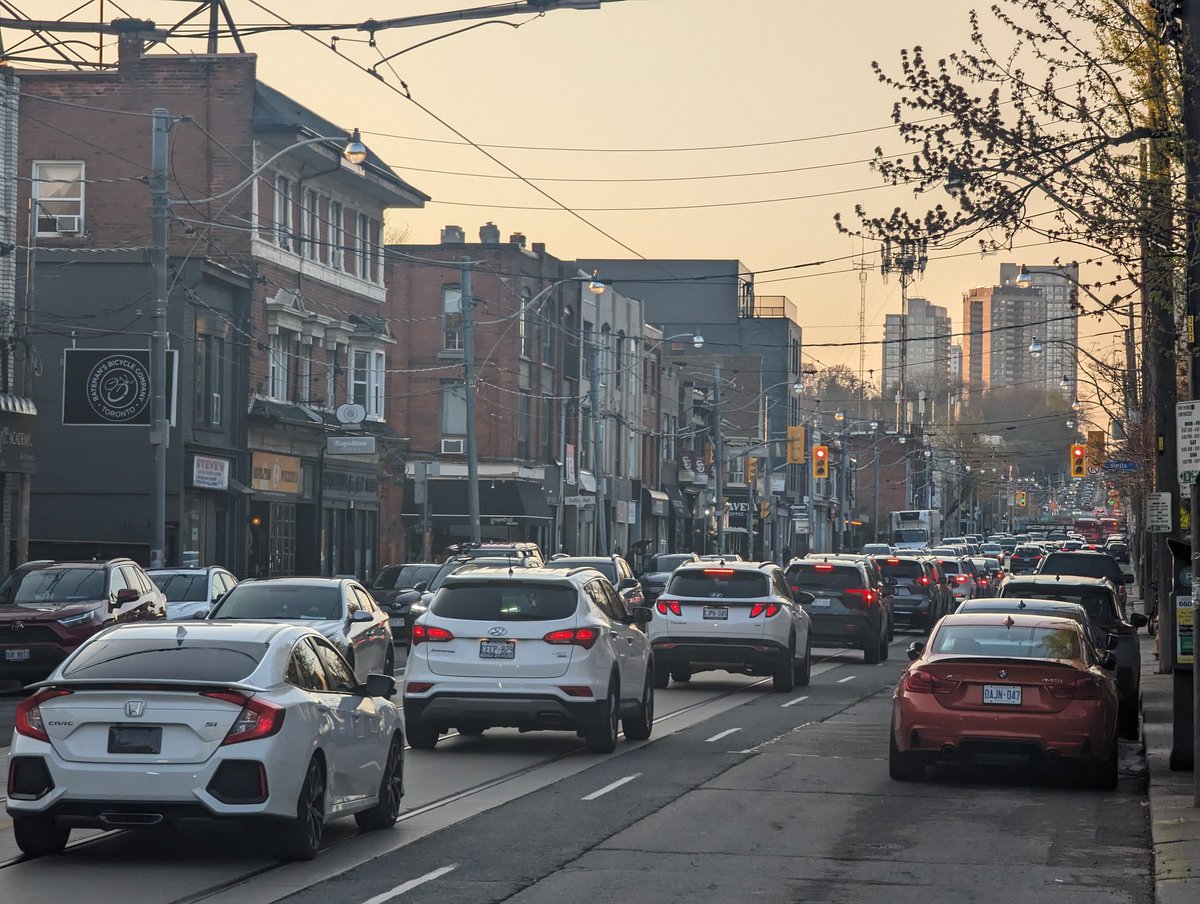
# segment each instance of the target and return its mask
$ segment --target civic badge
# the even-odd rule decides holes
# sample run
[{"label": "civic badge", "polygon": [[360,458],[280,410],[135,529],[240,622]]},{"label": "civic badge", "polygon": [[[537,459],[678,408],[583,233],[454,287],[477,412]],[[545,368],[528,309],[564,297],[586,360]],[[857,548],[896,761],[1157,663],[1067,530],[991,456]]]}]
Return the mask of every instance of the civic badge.
[{"label": "civic badge", "polygon": [[507,634],[507,628],[500,626],[494,626],[496,627],[489,628],[487,632],[489,636],[496,637],[500,637]]},{"label": "civic badge", "polygon": [[1000,669],[997,676],[1001,679],[1006,679],[1008,676],[1008,672],[1004,669]]},{"label": "civic badge", "polygon": [[125,713],[128,718],[140,718],[144,713],[145,709],[145,705],[144,701],[138,700],[128,700],[125,704]]}]

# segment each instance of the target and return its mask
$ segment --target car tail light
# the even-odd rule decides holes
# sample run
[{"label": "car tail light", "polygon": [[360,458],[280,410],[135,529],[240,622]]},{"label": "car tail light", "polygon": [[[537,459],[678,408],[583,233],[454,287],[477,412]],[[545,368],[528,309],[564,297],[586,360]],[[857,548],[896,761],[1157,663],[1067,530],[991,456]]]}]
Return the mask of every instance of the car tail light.
[{"label": "car tail light", "polygon": [[40,709],[40,704],[48,700],[63,696],[73,694],[71,690],[55,688],[44,688],[32,696],[18,703],[15,712],[15,730],[19,734],[42,741],[49,741]]},{"label": "car tail light", "polygon": [[703,573],[707,575],[731,575],[735,573],[733,568],[708,568],[703,570]]},{"label": "car tail light", "polygon": [[922,575],[917,582],[923,586],[928,586],[930,583],[930,579],[926,576]]},{"label": "car tail light", "polygon": [[902,677],[902,686],[905,691],[912,693],[930,693],[941,696],[952,693],[958,687],[959,682],[946,679],[940,679],[927,672],[919,670],[910,670]]},{"label": "car tail light", "polygon": [[829,564],[815,564],[815,570],[824,572],[828,572],[833,570],[833,566]]},{"label": "car tail light", "polygon": [[969,577],[965,574],[959,574],[955,576],[956,582],[961,584],[966,582]]},{"label": "car tail light", "polygon": [[681,604],[678,600],[670,599],[663,599],[660,597],[656,604],[656,608],[660,615],[665,615],[669,612],[677,616],[682,616]]},{"label": "car tail light", "polygon": [[547,633],[543,638],[546,643],[562,645],[576,645],[589,650],[595,643],[599,637],[599,629],[592,627],[579,628],[558,630]]},{"label": "car tail light", "polygon": [[890,558],[886,560],[888,565],[889,564],[895,565],[900,564],[900,560],[897,558]]},{"label": "car tail light", "polygon": [[1102,698],[1100,686],[1092,677],[1082,677],[1068,684],[1047,687],[1051,696],[1058,699],[1093,700]]},{"label": "car tail light", "polygon": [[411,642],[414,646],[423,642],[447,642],[454,639],[454,635],[449,631],[443,628],[434,626],[427,626],[417,623],[413,625],[411,636]]},{"label": "car tail light", "polygon": [[869,589],[859,588],[847,588],[843,592],[848,596],[860,599],[868,606],[873,605],[878,599],[878,594]]},{"label": "car tail light", "polygon": [[222,742],[222,746],[268,737],[278,733],[284,721],[285,709],[279,705],[234,691],[201,692],[201,696],[222,700],[243,707]]},{"label": "car tail light", "polygon": [[405,692],[411,694],[423,693],[429,690],[434,686],[434,682],[423,682],[411,681],[406,684]]},{"label": "car tail light", "polygon": [[776,603],[763,603],[759,602],[753,604],[749,614],[749,618],[756,618],[761,615],[764,615],[768,618],[778,614],[782,607]]},{"label": "car tail light", "polygon": [[1033,561],[1038,561],[1043,557],[1040,555],[1033,555],[1031,557]]}]

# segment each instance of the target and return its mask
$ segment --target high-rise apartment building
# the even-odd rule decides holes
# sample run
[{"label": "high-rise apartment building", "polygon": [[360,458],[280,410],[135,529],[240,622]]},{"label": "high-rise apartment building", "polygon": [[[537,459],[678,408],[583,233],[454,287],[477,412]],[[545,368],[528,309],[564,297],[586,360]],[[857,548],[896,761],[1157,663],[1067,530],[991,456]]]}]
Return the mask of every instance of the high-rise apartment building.
[{"label": "high-rise apartment building", "polygon": [[[1021,278],[1021,265],[1003,262],[1000,267],[1000,284],[1017,286],[1026,283],[1040,291],[1045,301],[1045,312],[1041,323],[1031,323],[1032,333],[1038,337],[1043,346],[1045,388],[1071,398],[1078,394],[1076,383],[1078,370],[1078,323],[1076,305],[1079,282],[1079,269],[1077,263],[1064,266],[1044,265],[1024,265],[1025,277]],[[1068,382],[1067,388],[1063,388],[1062,379],[1065,375]]]},{"label": "high-rise apartment building", "polygon": [[920,391],[935,392],[942,391],[951,379],[951,322],[947,308],[930,303],[927,299],[917,297],[908,299],[908,321],[906,334],[904,328],[904,314],[887,314],[885,320],[882,353],[882,386],[886,395],[893,394],[900,384],[900,354],[902,337],[906,338],[907,354],[905,379],[906,395],[911,397]]},{"label": "high-rise apartment building", "polygon": [[[1046,357],[1029,355],[1028,347],[1046,321],[1046,302],[1040,288],[1010,285],[976,287],[964,293],[962,362],[964,388],[969,397],[986,391],[1005,388],[1038,389],[1047,382]],[[1058,381],[1062,375],[1055,375],[1054,381]]]}]

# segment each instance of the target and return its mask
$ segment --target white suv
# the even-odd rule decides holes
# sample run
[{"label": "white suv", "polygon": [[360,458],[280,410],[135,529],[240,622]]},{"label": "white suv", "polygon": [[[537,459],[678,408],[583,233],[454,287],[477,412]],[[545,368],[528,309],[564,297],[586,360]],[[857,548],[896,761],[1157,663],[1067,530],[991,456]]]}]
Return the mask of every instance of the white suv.
[{"label": "white suv", "polygon": [[669,680],[688,681],[693,672],[712,669],[773,676],[775,691],[786,692],[809,683],[811,671],[811,618],[793,598],[782,570],[775,564],[722,561],[680,565],[657,600],[650,633],[655,665],[655,687],[667,687]]},{"label": "white suv", "polygon": [[628,740],[648,739],[653,725],[653,669],[649,641],[644,630],[652,611],[641,606],[628,609],[607,579],[593,568],[583,567],[572,570],[481,568],[450,575],[413,626],[411,653],[407,662],[404,708],[408,742],[416,749],[433,749],[441,734],[453,728],[466,735],[478,735],[490,727],[503,726],[530,729],[579,731],[593,752],[612,752],[617,742],[619,719]]}]

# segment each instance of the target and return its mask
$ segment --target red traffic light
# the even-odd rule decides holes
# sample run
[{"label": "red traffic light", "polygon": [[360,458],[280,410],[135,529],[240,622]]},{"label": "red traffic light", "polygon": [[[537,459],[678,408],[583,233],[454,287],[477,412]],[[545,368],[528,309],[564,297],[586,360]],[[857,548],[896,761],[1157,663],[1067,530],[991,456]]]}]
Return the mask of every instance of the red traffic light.
[{"label": "red traffic light", "polygon": [[826,449],[822,446],[815,447],[814,453],[817,458],[825,458],[827,453]]}]

